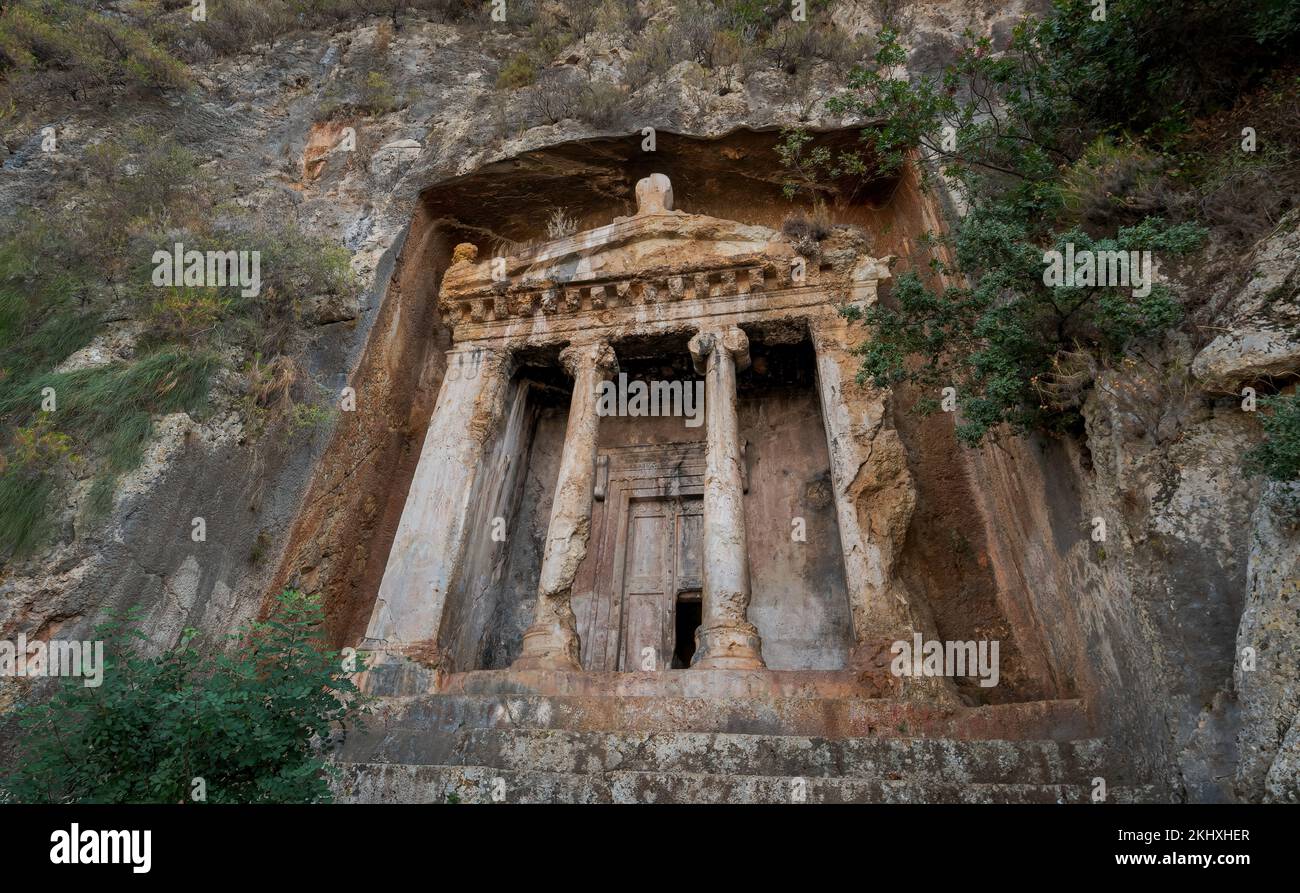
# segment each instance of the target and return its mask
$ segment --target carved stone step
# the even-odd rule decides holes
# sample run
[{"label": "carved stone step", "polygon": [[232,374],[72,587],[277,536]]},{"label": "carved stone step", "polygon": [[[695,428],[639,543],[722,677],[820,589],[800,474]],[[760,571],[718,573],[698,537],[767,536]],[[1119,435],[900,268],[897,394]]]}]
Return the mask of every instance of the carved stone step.
[{"label": "carved stone step", "polygon": [[977,708],[944,708],[898,701],[839,698],[739,698],[720,700],[693,698],[442,694],[380,699],[368,724],[372,735],[396,727],[436,731],[455,731],[473,728],[557,729],[616,732],[723,732],[740,734],[793,735],[833,738],[882,737],[1069,741],[1094,736],[1080,703],[1072,700],[1030,702]]},{"label": "carved stone step", "polygon": [[[1088,785],[990,784],[966,784],[927,779],[891,780],[832,777],[729,776],[716,774],[615,771],[595,775],[509,770],[478,766],[414,766],[395,764],[345,764],[334,789],[340,802],[491,803],[679,803],[702,804],[741,803],[906,803],[929,802],[986,803],[1091,803],[1092,789]],[[1109,788],[1106,802],[1157,802],[1164,799],[1154,786],[1143,785]]]},{"label": "carved stone step", "polygon": [[457,748],[456,763],[513,769],[587,774],[618,770],[647,772],[787,776],[835,776],[888,779],[928,776],[966,783],[1088,783],[1094,776],[1105,775],[1112,784],[1121,781],[1104,773],[1106,750],[1104,743],[1094,738],[1077,742],[863,738],[837,740],[820,738],[697,733],[646,735],[611,733],[578,733],[550,730],[478,730],[465,734]]},{"label": "carved stone step", "polygon": [[472,730],[457,734],[454,744],[411,729],[394,729],[367,747],[354,747],[347,756],[352,761],[377,763],[479,765],[508,770],[587,774],[620,771],[780,776],[853,777],[892,780],[928,777],[963,783],[1086,784],[1099,775],[1111,785],[1134,781],[1134,776],[1108,765],[1106,743],[1095,738],[1072,742],[877,738],[831,739],[803,737],[697,733],[638,734],[541,730]]},{"label": "carved stone step", "polygon": [[649,672],[571,672],[500,670],[476,671],[454,674],[447,679],[437,693],[496,695],[525,695],[542,693],[552,696],[666,697],[689,698],[866,698],[861,673],[850,671],[790,671],[707,669],[696,669]]}]

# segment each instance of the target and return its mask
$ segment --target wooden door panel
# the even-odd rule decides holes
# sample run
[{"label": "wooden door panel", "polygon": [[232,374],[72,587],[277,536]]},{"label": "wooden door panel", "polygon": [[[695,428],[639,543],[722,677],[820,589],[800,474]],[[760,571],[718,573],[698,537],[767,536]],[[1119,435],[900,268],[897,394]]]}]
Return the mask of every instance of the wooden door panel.
[{"label": "wooden door panel", "polygon": [[625,586],[626,591],[659,591],[663,588],[664,566],[668,550],[667,530],[666,525],[668,517],[662,508],[653,503],[648,506],[635,508],[629,521],[627,563]]},{"label": "wooden door panel", "polygon": [[[627,634],[623,665],[623,671],[640,671],[648,667],[654,670],[663,669],[663,593],[629,593],[626,598],[627,622]],[[647,648],[653,649],[647,664]]]},{"label": "wooden door panel", "polygon": [[593,512],[592,545],[576,585],[574,606],[582,639],[582,666],[588,671],[641,671],[644,647],[655,648],[655,670],[670,668],[674,644],[676,599],[681,591],[699,591],[702,579],[702,499],[705,444],[701,443],[616,447],[602,453],[604,475]]},{"label": "wooden door panel", "polygon": [[672,516],[663,501],[636,501],[631,508],[627,530],[626,569],[624,577],[624,644],[621,670],[640,671],[645,660],[643,649],[653,647],[653,666],[657,669],[662,666],[666,627],[665,606],[671,578],[671,553],[670,524]]},{"label": "wooden door panel", "polygon": [[676,521],[676,560],[674,593],[686,590],[702,589],[703,557],[703,531],[702,498],[680,500]]}]

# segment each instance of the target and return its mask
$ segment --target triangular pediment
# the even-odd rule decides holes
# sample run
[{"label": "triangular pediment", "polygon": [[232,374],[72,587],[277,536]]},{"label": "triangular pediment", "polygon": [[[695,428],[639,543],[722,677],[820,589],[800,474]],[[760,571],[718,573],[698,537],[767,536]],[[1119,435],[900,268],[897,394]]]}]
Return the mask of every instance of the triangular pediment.
[{"label": "triangular pediment", "polygon": [[[516,253],[478,260],[470,245],[444,275],[439,299],[445,315],[452,320],[466,317],[476,321],[543,314],[586,311],[757,293],[785,288],[827,285],[819,265],[800,257],[790,240],[769,227],[672,210],[668,178],[657,174],[638,183],[638,211],[634,216],[617,218],[610,224],[537,244]],[[881,268],[875,278],[889,275]]]}]

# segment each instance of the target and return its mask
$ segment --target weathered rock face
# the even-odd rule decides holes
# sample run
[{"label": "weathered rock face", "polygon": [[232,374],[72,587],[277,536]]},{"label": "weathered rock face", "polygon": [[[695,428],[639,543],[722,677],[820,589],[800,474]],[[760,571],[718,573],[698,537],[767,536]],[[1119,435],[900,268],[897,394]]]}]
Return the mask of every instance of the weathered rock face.
[{"label": "weathered rock face", "polygon": [[[968,455],[954,443],[949,420],[903,421],[907,400],[857,383],[854,329],[829,315],[810,329],[822,391],[789,398],[792,412],[827,426],[827,521],[870,534],[842,539],[846,618],[826,616],[827,635],[874,630],[845,664],[879,671],[883,645],[905,628],[948,639],[1002,638],[1010,705],[962,708],[981,693],[909,685],[898,704],[847,698],[861,680],[836,676],[828,692],[797,675],[774,682],[718,677],[733,699],[721,716],[704,715],[697,692],[633,677],[622,690],[531,699],[526,678],[515,693],[457,691],[393,716],[384,737],[355,744],[347,792],[352,798],[484,796],[493,773],[517,771],[544,752],[546,770],[511,787],[519,799],[785,799],[790,776],[822,774],[849,754],[884,766],[926,748],[906,735],[962,742],[930,763],[943,780],[867,778],[815,782],[821,799],[1080,799],[1103,764],[1096,726],[1139,767],[1122,796],[1296,801],[1300,774],[1300,636],[1295,491],[1240,474],[1236,460],[1259,436],[1257,421],[1238,404],[1242,386],[1285,387],[1300,372],[1297,221],[1293,216],[1255,250],[1249,283],[1227,296],[1209,344],[1173,343],[1150,366],[1102,370],[1086,405],[1083,443],[1026,440]],[[686,62],[626,99],[630,117],[611,132],[577,121],[529,123],[518,96],[492,88],[500,64],[516,50],[506,35],[413,21],[396,34],[382,64],[404,104],[386,115],[322,114],[322,99],[377,63],[374,26],[294,39],[266,57],[247,56],[204,66],[199,90],[167,107],[71,108],[60,122],[62,155],[37,152],[38,126],[9,136],[0,197],[6,205],[37,204],[52,165],[75,163],[96,132],[147,119],[202,154],[245,204],[278,207],[348,248],[367,288],[358,304],[311,303],[307,353],[310,372],[329,389],[356,388],[356,409],[306,439],[250,443],[233,385],[218,384],[211,416],[162,418],[143,466],[122,481],[107,526],[81,530],[70,501],[58,547],[6,569],[0,584],[0,636],[82,634],[108,609],[144,604],[153,643],[165,648],[189,625],[218,637],[258,614],[267,596],[290,584],[324,595],[332,637],[339,645],[359,643],[370,621],[420,454],[445,445],[426,435],[439,398],[456,388],[450,324],[521,320],[519,301],[542,302],[554,272],[529,257],[506,275],[537,274],[496,320],[495,295],[477,293],[496,245],[542,240],[550,211],[562,206],[585,231],[635,210],[634,183],[653,172],[670,177],[677,209],[727,222],[711,235],[787,261],[797,250],[775,232],[789,211],[773,147],[778,126],[820,118],[778,73],[710,72]],[[489,632],[414,643],[418,665],[507,666],[528,623],[558,468],[567,403],[502,389],[482,399],[507,406],[500,429],[471,414],[463,428],[444,431],[448,460],[469,441],[532,436],[530,473],[502,465],[467,497],[485,522],[513,507],[530,519],[469,600],[462,629]],[[920,232],[942,225],[942,211],[908,180],[878,182],[836,213],[842,230],[818,246],[828,266],[861,255],[910,262]],[[964,25],[1001,37],[1029,3],[999,7],[952,2],[914,5],[915,71],[935,61]],[[131,355],[141,327],[126,319],[63,364],[73,369]],[[698,774],[731,771],[700,756],[725,745],[738,754],[779,754],[743,784]],[[597,37],[574,48],[565,64],[618,72],[620,49]],[[875,3],[842,3],[836,21],[858,34],[876,30]],[[676,242],[648,246],[634,272],[675,263]],[[777,611],[776,589],[754,584],[753,609]],[[829,727],[846,739],[901,736],[887,746],[826,742]],[[741,433],[763,424],[763,410],[740,400]],[[645,751],[637,734],[682,733]],[[1060,771],[1029,779],[1036,764],[1042,751]],[[206,517],[207,542],[189,539],[193,516]],[[526,592],[509,605],[486,596],[491,589]],[[658,128],[656,151],[642,149],[643,126]],[[628,773],[593,781],[579,765]],[[1094,517],[1107,522],[1106,541],[1091,539]],[[801,92],[816,92],[830,74],[819,70]],[[663,698],[661,711],[643,708],[648,693]],[[503,730],[501,715],[524,718]]]},{"label": "weathered rock face", "polygon": [[[1295,727],[1300,710],[1297,670],[1300,666],[1297,588],[1300,584],[1300,526],[1295,484],[1268,482],[1260,491],[1239,482],[1234,485],[1238,498],[1206,507],[1207,515],[1231,507],[1223,521],[1220,542],[1231,542],[1234,569],[1246,563],[1233,658],[1233,684],[1217,697],[1226,700],[1234,689],[1241,722],[1236,732],[1235,794],[1242,799],[1296,802],[1300,797],[1300,755]],[[1233,459],[1253,438],[1255,425],[1242,394],[1245,387],[1264,388],[1293,381],[1300,372],[1297,335],[1300,318],[1300,215],[1292,214],[1255,248],[1248,282],[1227,306],[1221,324],[1225,330],[1196,355],[1191,370],[1206,391],[1232,393],[1225,401],[1233,429],[1245,426],[1248,432],[1233,442],[1220,437],[1206,464],[1222,461],[1224,445]],[[1224,477],[1231,477],[1237,462],[1229,462]],[[1232,735],[1232,724],[1225,724],[1221,735]]]},{"label": "weathered rock face", "polygon": [[1300,803],[1300,684],[1294,670],[1300,663],[1300,648],[1297,644],[1297,600],[1300,596],[1300,526],[1295,515],[1296,486],[1269,484],[1251,518],[1250,549],[1245,605],[1237,635],[1234,682],[1241,710],[1241,724],[1237,739],[1239,758],[1235,778],[1236,792],[1243,800]]},{"label": "weathered rock face", "polygon": [[[1016,579],[1026,581],[1031,600],[1006,608],[1012,623],[1027,622],[1048,630],[1049,666],[1065,668],[1076,690],[1109,715],[1130,745],[1164,768],[1171,788],[1191,800],[1294,798],[1294,752],[1284,743],[1295,718],[1295,514],[1280,484],[1262,485],[1241,471],[1241,457],[1259,437],[1258,422],[1244,407],[1238,389],[1296,375],[1286,346],[1266,354],[1236,352],[1238,326],[1270,326],[1294,312],[1296,254],[1283,248],[1295,235],[1285,225],[1259,246],[1244,288],[1228,280],[1209,287],[1226,290],[1221,318],[1209,324],[1222,334],[1199,352],[1178,337],[1146,366],[1134,363],[1101,372],[1083,408],[1087,425],[1086,452],[1046,442],[1027,442],[972,456],[971,473],[984,506],[1000,600],[1014,599]],[[1107,524],[1105,541],[1095,540],[1096,518]]]},{"label": "weathered rock face", "polygon": [[1250,279],[1232,301],[1221,322],[1226,330],[1197,353],[1192,365],[1192,373],[1206,391],[1239,394],[1242,385],[1270,380],[1287,381],[1300,366],[1300,284],[1300,269],[1295,260],[1300,253],[1300,214],[1294,213],[1281,221],[1272,236],[1262,241],[1254,255]]}]

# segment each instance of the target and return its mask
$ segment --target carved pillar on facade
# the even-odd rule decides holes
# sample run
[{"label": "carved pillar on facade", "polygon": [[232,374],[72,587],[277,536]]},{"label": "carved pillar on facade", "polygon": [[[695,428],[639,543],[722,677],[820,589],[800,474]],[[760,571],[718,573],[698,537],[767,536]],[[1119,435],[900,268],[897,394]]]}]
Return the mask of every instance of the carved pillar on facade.
[{"label": "carved pillar on facade", "polygon": [[405,655],[424,668],[437,666],[436,644],[447,597],[461,569],[467,539],[470,502],[486,456],[503,417],[512,364],[507,352],[464,344],[447,351],[447,367],[380,586],[363,647],[384,653]]},{"label": "carved pillar on facade", "polygon": [[704,560],[702,621],[698,631],[693,668],[757,669],[765,667],[761,654],[761,640],[755,627],[747,618],[750,588],[741,467],[741,452],[736,405],[736,371],[749,366],[748,339],[743,331],[735,326],[698,333],[688,345],[697,371],[706,377],[705,409],[707,442],[703,511]]},{"label": "carved pillar on facade", "polygon": [[599,421],[597,402],[600,381],[617,372],[616,356],[606,341],[570,345],[561,352],[560,361],[575,381],[539,579],[537,606],[534,621],[524,635],[521,654],[512,667],[521,670],[580,670],[580,646],[570,597],[576,573],[585,556],[590,533]]},{"label": "carved pillar on facade", "polygon": [[855,642],[854,663],[880,665],[882,654],[895,639],[910,639],[913,630],[926,625],[916,623],[915,608],[897,574],[897,565],[917,497],[903,445],[889,418],[889,392],[856,381],[859,360],[853,349],[860,335],[850,330],[850,322],[835,312],[809,322],[816,355],[818,386],[827,435],[837,515]]}]

